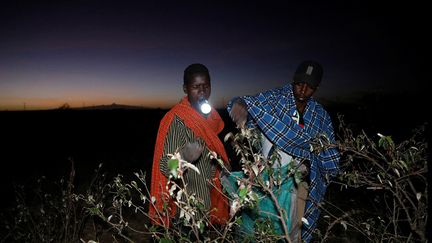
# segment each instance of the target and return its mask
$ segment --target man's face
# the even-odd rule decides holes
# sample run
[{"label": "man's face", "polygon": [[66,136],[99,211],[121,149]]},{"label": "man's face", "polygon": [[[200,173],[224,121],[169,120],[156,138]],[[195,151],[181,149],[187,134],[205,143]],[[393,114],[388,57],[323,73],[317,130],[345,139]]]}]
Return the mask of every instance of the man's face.
[{"label": "man's face", "polygon": [[305,82],[293,82],[293,93],[296,101],[299,102],[307,102],[308,99],[313,95],[316,90],[316,88],[312,87]]},{"label": "man's face", "polygon": [[200,97],[203,97],[208,100],[210,96],[211,92],[211,85],[209,80],[207,76],[205,75],[194,75],[190,81],[187,85],[183,85],[183,89],[186,94],[187,94],[189,102],[191,103],[192,107],[194,107],[198,112],[199,110],[198,105],[198,101]]}]

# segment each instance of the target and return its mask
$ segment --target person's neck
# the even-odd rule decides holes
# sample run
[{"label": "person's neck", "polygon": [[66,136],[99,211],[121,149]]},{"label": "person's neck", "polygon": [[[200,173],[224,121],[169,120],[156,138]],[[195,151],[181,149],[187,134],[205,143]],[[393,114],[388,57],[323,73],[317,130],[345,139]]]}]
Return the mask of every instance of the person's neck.
[{"label": "person's neck", "polygon": [[302,116],[303,114],[307,104],[307,101],[296,101],[296,107],[298,111]]}]

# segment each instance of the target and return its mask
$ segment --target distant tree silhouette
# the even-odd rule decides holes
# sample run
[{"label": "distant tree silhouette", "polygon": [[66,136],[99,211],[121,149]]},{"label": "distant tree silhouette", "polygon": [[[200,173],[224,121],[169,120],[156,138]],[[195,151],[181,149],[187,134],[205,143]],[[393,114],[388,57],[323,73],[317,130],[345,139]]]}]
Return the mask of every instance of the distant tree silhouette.
[{"label": "distant tree silhouette", "polygon": [[67,103],[65,103],[59,107],[58,110],[65,110],[70,109],[70,105]]}]

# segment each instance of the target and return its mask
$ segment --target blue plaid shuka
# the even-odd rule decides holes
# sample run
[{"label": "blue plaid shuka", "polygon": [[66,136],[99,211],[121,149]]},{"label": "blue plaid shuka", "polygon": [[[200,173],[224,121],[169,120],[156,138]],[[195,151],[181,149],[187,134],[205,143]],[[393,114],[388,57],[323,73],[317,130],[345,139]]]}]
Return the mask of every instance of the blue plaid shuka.
[{"label": "blue plaid shuka", "polygon": [[[294,119],[293,115],[296,114],[296,106],[291,83],[283,87],[274,89],[260,93],[254,96],[247,96],[241,97],[247,105],[249,114],[247,126],[252,127],[258,127],[272,142],[275,145],[285,152],[298,158],[309,160],[311,164],[310,169],[310,176],[309,195],[306,203],[306,207],[304,216],[308,224],[304,223],[302,229],[302,240],[309,242],[316,227],[320,211],[317,206],[322,200],[326,190],[328,183],[326,179],[338,173],[339,153],[336,148],[330,148],[322,151],[317,154],[311,152],[311,142],[317,138],[324,136],[328,138],[331,143],[335,142],[334,134],[331,120],[328,114],[318,102],[312,98],[308,101],[304,114],[304,128],[301,128]],[[228,105],[229,112],[233,103],[238,98],[234,98]]]}]

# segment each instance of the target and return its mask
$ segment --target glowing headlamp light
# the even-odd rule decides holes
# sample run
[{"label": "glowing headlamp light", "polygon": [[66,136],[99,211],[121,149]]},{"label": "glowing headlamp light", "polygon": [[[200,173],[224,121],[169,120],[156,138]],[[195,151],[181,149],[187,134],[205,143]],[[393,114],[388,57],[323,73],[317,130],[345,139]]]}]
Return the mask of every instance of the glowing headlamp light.
[{"label": "glowing headlamp light", "polygon": [[198,101],[198,106],[201,112],[206,115],[210,113],[212,108],[211,107],[209,103],[204,97],[200,97]]}]

